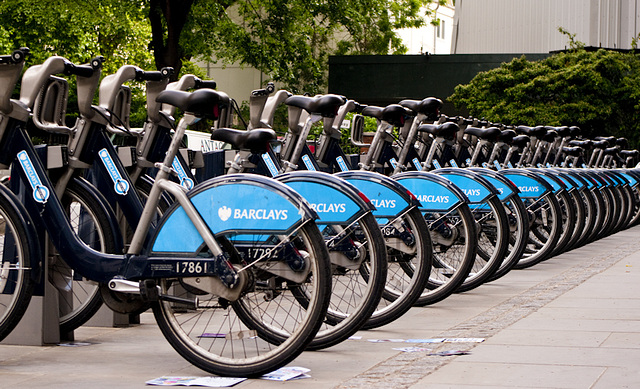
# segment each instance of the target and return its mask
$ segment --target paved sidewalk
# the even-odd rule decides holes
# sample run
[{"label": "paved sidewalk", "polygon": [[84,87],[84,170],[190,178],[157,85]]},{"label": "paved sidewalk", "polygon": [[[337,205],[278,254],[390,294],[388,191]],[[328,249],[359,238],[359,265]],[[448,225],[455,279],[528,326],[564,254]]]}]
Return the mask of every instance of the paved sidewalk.
[{"label": "paved sidewalk", "polygon": [[[235,387],[242,388],[418,388],[515,388],[640,388],[640,240],[640,227],[635,227],[576,250],[553,258],[532,268],[511,272],[501,279],[466,293],[453,296],[431,307],[414,308],[397,321],[379,329],[359,332],[360,340],[349,340],[327,350],[304,353],[290,365],[310,368],[312,378],[283,383],[249,379]],[[208,375],[184,361],[165,341],[149,313],[144,313],[140,325],[127,328],[84,327],[76,331],[76,342],[89,342],[85,347],[40,347],[0,345],[0,388],[107,388],[143,388],[147,380],[165,375],[202,376]],[[430,338],[485,338],[484,342],[415,344],[369,341],[376,339],[425,339]],[[469,355],[449,356],[431,356],[424,352],[399,352],[394,347],[418,346],[432,349],[432,353],[451,350],[469,351]]]}]

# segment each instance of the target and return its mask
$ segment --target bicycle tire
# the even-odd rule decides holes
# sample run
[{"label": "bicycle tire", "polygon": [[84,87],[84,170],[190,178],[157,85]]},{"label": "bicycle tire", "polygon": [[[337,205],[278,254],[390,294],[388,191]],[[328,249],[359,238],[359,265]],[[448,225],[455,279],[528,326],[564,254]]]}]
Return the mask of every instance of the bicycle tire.
[{"label": "bicycle tire", "polygon": [[605,215],[601,229],[594,239],[594,240],[603,238],[611,234],[615,226],[616,220],[618,216],[617,213],[617,207],[616,200],[611,188],[607,187],[601,187],[601,192],[604,203]]},{"label": "bicycle tire", "polygon": [[[344,239],[352,239],[356,242],[363,245],[359,247],[365,257],[359,268],[351,269],[337,265],[332,262],[333,270],[331,300],[324,323],[306,349],[317,350],[333,346],[345,340],[361,329],[372,316],[381,299],[387,279],[387,256],[382,233],[373,214],[368,212],[350,227],[355,233],[344,236]],[[341,234],[326,233],[334,228],[327,227],[323,233],[325,241],[329,245],[333,238]],[[304,307],[308,304],[306,294],[297,294]],[[337,255],[344,255],[333,249],[329,249],[330,256]],[[339,245],[339,241],[334,244]]]},{"label": "bicycle tire", "polygon": [[521,269],[530,267],[546,259],[553,251],[561,233],[560,228],[561,223],[560,218],[560,206],[554,194],[550,192],[538,198],[524,198],[523,201],[530,216],[530,231],[527,243],[527,247],[524,252],[522,257],[513,268]]},{"label": "bicycle tire", "polygon": [[[57,256],[54,251],[54,259],[50,260],[49,277],[54,286],[58,286],[60,314],[59,320],[61,333],[69,333],[87,322],[102,307],[102,299],[98,284],[84,279],[66,264],[63,259]],[[109,216],[103,212],[98,200],[83,186],[72,180],[68,185],[61,200],[72,227],[80,239],[91,248],[106,253],[116,253],[116,239],[110,227]]]},{"label": "bicycle tire", "polygon": [[22,318],[30,302],[35,284],[32,278],[30,258],[38,253],[33,253],[31,248],[26,239],[33,238],[33,233],[24,218],[27,212],[21,212],[16,209],[19,203],[10,200],[4,195],[0,195],[0,252],[3,256],[0,260],[0,341],[4,339],[18,324]]},{"label": "bicycle tire", "polygon": [[585,223],[584,227],[582,231],[578,231],[578,237],[576,242],[573,246],[573,248],[580,247],[587,243],[590,233],[594,230],[598,217],[596,200],[591,191],[585,188],[585,189],[580,190],[580,197],[584,205],[586,215],[585,216]]},{"label": "bicycle tire", "polygon": [[497,196],[493,196],[481,204],[471,204],[470,208],[476,222],[476,228],[478,244],[477,255],[470,273],[463,283],[459,286],[456,292],[463,292],[471,290],[481,285],[492,276],[504,260],[509,242],[509,230],[507,217],[505,209],[501,202]]},{"label": "bicycle tire", "polygon": [[556,198],[560,206],[561,216],[561,232],[553,252],[547,258],[558,255],[567,250],[568,249],[568,245],[572,237],[576,227],[576,210],[569,194],[564,190],[556,194]]},{"label": "bicycle tire", "polygon": [[629,222],[629,227],[636,225],[640,222],[640,185],[636,185],[635,187],[631,187],[630,189],[633,200],[634,207],[633,207],[631,220]]},{"label": "bicycle tire", "polygon": [[637,207],[638,207],[637,200],[635,196],[634,189],[628,184],[623,190],[626,197],[628,206],[627,207],[627,216],[626,216],[623,228],[628,228],[633,225],[633,221]]},{"label": "bicycle tire", "polygon": [[528,214],[522,201],[517,195],[504,200],[503,204],[507,213],[510,233],[509,244],[505,258],[496,271],[487,280],[487,282],[492,282],[506,275],[519,261],[526,247],[527,239],[529,232]]},{"label": "bicycle tire", "polygon": [[[433,252],[431,240],[425,220],[418,208],[414,207],[404,214],[394,220],[380,224],[387,243],[387,256],[388,260],[387,279],[380,303],[371,316],[362,327],[363,330],[377,328],[390,323],[403,315],[414,305],[425,289],[431,271]],[[397,234],[411,234],[413,242],[408,248],[406,243],[397,238]]]},{"label": "bicycle tire", "polygon": [[574,208],[576,217],[575,228],[573,228],[573,232],[566,246],[566,251],[570,250],[576,247],[580,237],[581,233],[585,228],[587,224],[588,219],[587,212],[587,205],[584,201],[582,195],[581,197],[580,191],[576,189],[568,193],[572,203],[572,207]]},{"label": "bicycle tire", "polygon": [[585,243],[589,243],[599,238],[602,234],[601,232],[604,228],[605,220],[607,211],[606,210],[606,205],[604,197],[602,192],[597,188],[592,188],[590,191],[590,195],[594,202],[594,209],[595,219],[594,228],[590,231],[586,231]]},{"label": "bicycle tire", "polygon": [[423,212],[430,232],[433,245],[433,263],[427,284],[425,289],[414,305],[418,306],[431,305],[444,299],[454,293],[467,277],[474,263],[476,255],[477,237],[475,230],[475,222],[468,205],[463,202],[447,212]]},{"label": "bicycle tire", "polygon": [[617,185],[612,188],[612,192],[614,193],[618,207],[617,218],[613,228],[612,233],[618,232],[625,228],[627,222],[628,216],[628,211],[630,207],[630,201],[624,188],[620,185]]},{"label": "bicycle tire", "polygon": [[[331,268],[328,252],[322,236],[314,223],[306,223],[296,230],[294,239],[309,250],[307,260],[311,270],[310,276],[305,279],[304,285],[311,288],[312,293],[308,309],[301,308],[291,290],[302,285],[284,281],[254,266],[247,269],[246,276],[251,277],[252,288],[248,289],[236,302],[232,303],[202,291],[198,297],[200,302],[194,309],[189,309],[176,302],[162,301],[153,304],[154,316],[164,336],[180,355],[194,365],[210,373],[225,376],[254,377],[271,371],[288,363],[301,353],[317,332],[326,314],[331,291]],[[173,287],[181,279],[161,279],[160,283],[161,293],[182,296],[190,293],[181,288]],[[282,311],[275,312],[280,303],[288,305]],[[278,255],[272,251],[269,255]]]}]

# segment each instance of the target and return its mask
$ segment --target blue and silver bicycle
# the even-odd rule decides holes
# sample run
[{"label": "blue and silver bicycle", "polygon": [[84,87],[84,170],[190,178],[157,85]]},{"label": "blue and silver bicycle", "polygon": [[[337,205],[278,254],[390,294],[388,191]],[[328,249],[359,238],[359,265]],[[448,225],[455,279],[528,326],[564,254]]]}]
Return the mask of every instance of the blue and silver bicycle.
[{"label": "blue and silver bicycle", "polygon": [[[0,185],[0,213],[4,219],[0,291],[3,304],[3,337],[15,325],[28,301],[32,283],[38,282],[43,266],[42,248],[43,236],[33,225],[42,225],[61,257],[74,271],[112,291],[150,302],[159,326],[167,339],[182,356],[195,365],[216,375],[255,376],[272,370],[294,359],[313,337],[326,313],[330,295],[329,254],[314,221],[316,213],[296,192],[277,182],[255,176],[231,175],[204,182],[188,191],[167,179],[182,136],[187,126],[199,120],[217,117],[218,95],[209,91],[184,97],[167,91],[158,96],[158,102],[175,105],[185,112],[163,162],[156,165],[159,170],[126,254],[109,254],[96,251],[80,240],[70,224],[65,211],[25,129],[30,112],[27,102],[34,99],[39,87],[25,88],[24,78],[20,100],[10,99],[12,91],[22,71],[24,52],[2,58],[0,68],[3,95],[0,104],[0,164],[17,166],[11,178],[12,191]],[[75,65],[60,57],[52,57],[31,72],[31,80],[45,80],[52,74],[62,73],[83,75],[94,71],[90,67]],[[253,241],[259,254],[246,261],[231,242],[233,236],[242,236]],[[161,191],[168,191],[177,200],[156,225],[152,223]],[[125,177],[113,183],[122,191],[132,190]],[[308,304],[304,309],[297,303],[296,296],[303,288]],[[109,116],[109,112],[92,106],[101,117]]]}]

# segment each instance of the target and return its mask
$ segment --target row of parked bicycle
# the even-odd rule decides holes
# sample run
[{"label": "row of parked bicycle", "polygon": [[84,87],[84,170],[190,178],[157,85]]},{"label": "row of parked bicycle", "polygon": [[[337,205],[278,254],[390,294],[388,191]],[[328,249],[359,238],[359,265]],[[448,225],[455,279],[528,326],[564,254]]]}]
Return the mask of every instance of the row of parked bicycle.
[{"label": "row of parked bicycle", "polygon": [[[326,348],[345,340],[359,330],[382,326],[398,318],[412,307],[433,304],[454,293],[467,291],[506,275],[512,268],[524,268],[638,222],[640,173],[631,166],[638,153],[621,151],[622,141],[607,138],[595,143],[580,139],[575,127],[519,127],[512,129],[477,120],[447,117],[439,113],[443,103],[435,98],[402,101],[385,107],[364,106],[338,95],[296,96],[272,86],[252,92],[247,130],[226,129],[232,105],[227,94],[215,90],[215,83],[187,75],[170,84],[171,69],[148,72],[128,64],[100,81],[103,58],[96,58],[86,65],[77,65],[57,56],[22,72],[28,48],[0,57],[0,167],[11,170],[0,189],[0,225],[2,257],[0,271],[0,341],[19,323],[34,291],[47,281],[58,291],[61,333],[68,333],[87,321],[103,303],[116,312],[134,314],[151,308],[164,336],[185,359],[212,374],[255,377],[286,364],[304,350]],[[230,160],[187,150],[182,143],[186,128],[203,119],[214,120],[213,138],[238,150]],[[128,122],[131,99],[128,81],[145,82],[148,117],[143,129],[131,129]],[[356,112],[351,121],[351,142],[368,150],[363,155],[347,155],[341,148],[341,125],[349,112]],[[76,78],[79,114],[73,126],[67,126],[68,81],[62,74]],[[64,140],[61,144],[33,145],[28,129],[34,126]],[[272,126],[277,106],[288,105],[288,126],[279,140]],[[376,117],[378,126],[370,144],[362,142],[363,116]],[[130,137],[134,146],[113,147],[112,134]],[[323,132],[313,143],[308,140],[311,129],[318,122]],[[20,97],[11,98],[20,79]],[[179,122],[174,117],[177,108],[182,112]]]}]

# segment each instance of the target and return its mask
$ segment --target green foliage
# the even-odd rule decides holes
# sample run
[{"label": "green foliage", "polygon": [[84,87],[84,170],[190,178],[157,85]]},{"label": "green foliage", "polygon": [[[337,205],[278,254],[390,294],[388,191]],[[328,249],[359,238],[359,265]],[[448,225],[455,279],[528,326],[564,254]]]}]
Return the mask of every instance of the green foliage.
[{"label": "green foliage", "polygon": [[[267,75],[267,81],[275,81],[293,93],[322,93],[326,86],[329,54],[401,54],[407,51],[394,29],[422,26],[435,16],[432,9],[422,13],[423,6],[445,4],[447,0],[141,0],[53,0],[44,2],[40,0],[12,0],[0,2],[0,50],[7,54],[17,47],[26,46],[32,50],[26,66],[40,63],[53,55],[60,55],[76,63],[84,63],[99,54],[106,58],[103,74],[112,74],[123,64],[133,64],[147,70],[163,66],[174,66],[182,74],[187,71],[197,74],[197,69],[189,60],[214,58],[229,63],[235,62],[256,68]],[[133,85],[132,126],[140,126],[145,118],[142,85]]]},{"label": "green foliage", "polygon": [[466,107],[472,116],[485,118],[491,121],[517,125],[578,125],[586,136],[612,135],[627,138],[634,147],[638,147],[640,142],[640,57],[636,54],[602,50],[591,52],[581,49],[576,49],[570,52],[557,54],[541,61],[531,62],[523,56],[492,70],[478,74],[469,84],[457,86],[454,93],[449,99],[458,107]]},{"label": "green foliage", "polygon": [[[146,70],[154,69],[153,57],[147,47],[152,33],[146,19],[145,0],[122,1],[118,0],[88,0],[80,1],[58,0],[45,2],[37,0],[13,0],[0,3],[0,50],[4,53],[10,53],[13,49],[26,46],[30,48],[30,54],[27,58],[26,66],[40,64],[50,57],[56,55],[62,56],[75,63],[86,63],[93,57],[101,55],[107,58],[102,71],[103,76],[114,73],[123,64],[134,64]],[[131,120],[133,126],[142,126],[146,113],[144,106],[144,90],[142,85],[132,85],[133,102]],[[71,76],[68,114],[72,118],[77,114],[74,78]]]},{"label": "green foliage", "polygon": [[567,30],[562,27],[558,27],[558,31],[569,39],[569,46],[571,50],[577,50],[584,49],[585,47],[585,43],[580,41],[575,40],[576,36],[575,32],[574,34],[571,33]]},{"label": "green foliage", "polygon": [[5,53],[21,46],[27,46],[32,50],[26,64],[39,64],[52,55],[60,55],[76,63],[86,62],[96,55],[103,55],[109,60],[105,65],[105,71],[114,71],[120,66],[126,63],[133,63],[144,68],[153,65],[153,59],[147,48],[150,37],[150,29],[146,20],[145,0],[122,1],[118,0],[86,0],[82,1],[58,0],[45,2],[37,0],[13,0],[0,3],[0,48]]},{"label": "green foliage", "polygon": [[425,24],[425,15],[420,14],[421,6],[433,3],[446,3],[446,0],[323,0],[316,1],[298,0],[201,0],[194,2],[190,16],[180,41],[186,58],[214,58],[229,63],[236,62],[253,67],[268,75],[270,81],[276,81],[294,93],[321,93],[326,85],[329,54],[402,54],[407,50],[393,29],[408,27],[419,27]]}]

